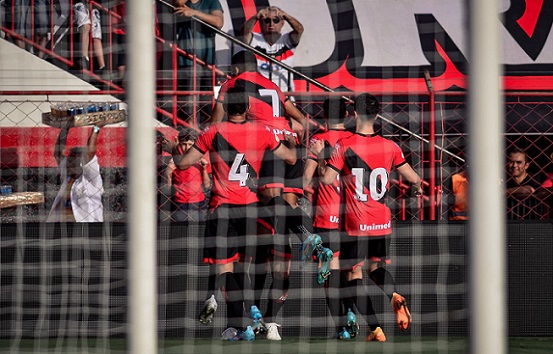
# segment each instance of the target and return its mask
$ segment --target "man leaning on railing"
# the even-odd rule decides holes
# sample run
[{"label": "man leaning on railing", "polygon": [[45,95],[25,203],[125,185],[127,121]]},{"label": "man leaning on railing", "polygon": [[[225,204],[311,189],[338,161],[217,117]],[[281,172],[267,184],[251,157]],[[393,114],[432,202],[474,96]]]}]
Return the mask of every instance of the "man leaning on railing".
[{"label": "man leaning on railing", "polygon": [[518,148],[514,148],[508,151],[507,160],[507,168],[508,178],[506,183],[508,219],[540,219],[544,217],[544,206],[543,201],[535,192],[542,186],[542,178],[538,175],[534,176],[529,174],[528,170],[530,162],[526,152]]}]

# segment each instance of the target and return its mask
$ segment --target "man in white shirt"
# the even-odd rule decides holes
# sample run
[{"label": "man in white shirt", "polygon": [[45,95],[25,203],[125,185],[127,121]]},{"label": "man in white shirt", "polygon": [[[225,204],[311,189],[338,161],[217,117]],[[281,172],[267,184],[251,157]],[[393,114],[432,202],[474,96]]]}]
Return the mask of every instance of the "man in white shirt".
[{"label": "man in white shirt", "polygon": [[[245,43],[289,66],[293,66],[294,51],[298,44],[304,31],[303,25],[296,19],[276,6],[270,6],[263,9],[246,21],[241,30],[241,34]],[[258,67],[258,71],[266,77],[270,79],[284,92],[294,92],[293,75],[283,68],[257,55]],[[293,31],[281,34],[285,21],[291,26]],[[255,25],[259,21],[262,33],[258,33],[252,32]]]},{"label": "man in white shirt", "polygon": [[69,150],[69,154],[64,156],[69,127],[62,128],[58,137],[54,153],[59,169],[62,183],[48,216],[47,222],[103,222],[103,206],[102,197],[104,192],[102,179],[100,173],[100,168],[96,154],[96,146],[100,128],[106,123],[98,123],[93,128],[86,147],[75,147]]}]

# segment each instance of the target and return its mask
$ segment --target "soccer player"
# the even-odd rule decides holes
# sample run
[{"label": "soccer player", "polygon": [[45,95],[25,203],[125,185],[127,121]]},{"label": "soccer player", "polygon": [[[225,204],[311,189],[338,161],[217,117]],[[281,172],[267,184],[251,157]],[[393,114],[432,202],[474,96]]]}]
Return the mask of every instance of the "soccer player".
[{"label": "soccer player", "polygon": [[[333,258],[330,264],[330,273],[328,274],[325,269],[320,269],[318,279],[319,283],[324,283],[327,306],[335,322],[338,338],[343,339],[348,339],[356,336],[358,329],[357,321],[353,312],[348,311],[348,323],[342,323],[347,309],[354,309],[350,303],[343,309],[340,297],[339,247],[340,243],[339,221],[340,207],[340,189],[339,180],[335,179],[330,185],[324,185],[315,179],[314,184],[313,207],[313,224],[314,232],[322,237],[322,246],[330,248],[333,252]],[[326,160],[330,157],[334,146],[338,140],[353,135],[351,131],[346,130],[345,122],[348,118],[345,98],[333,96],[323,101],[323,111],[328,130],[324,132],[313,135],[310,141],[312,147],[318,154],[309,151],[308,159],[305,166],[304,179],[304,185],[310,185],[314,177],[318,177],[318,158],[324,166]],[[324,276],[328,279],[320,279]]]},{"label": "soccer player", "polygon": [[291,164],[296,163],[296,153],[294,148],[288,148],[275,138],[271,130],[263,124],[246,120],[249,103],[247,94],[241,88],[233,88],[228,91],[223,104],[224,109],[228,117],[227,121],[211,126],[199,137],[191,149],[181,156],[174,142],[166,142],[172,150],[175,166],[180,169],[187,169],[199,160],[209,151],[213,174],[213,189],[205,232],[204,262],[216,265],[217,285],[225,295],[227,310],[227,329],[223,332],[222,339],[227,340],[253,339],[255,336],[251,328],[244,330],[244,290],[251,289],[244,267],[246,252],[246,239],[256,234],[258,198],[255,189],[263,156],[266,150],[271,150],[275,156]]},{"label": "soccer player", "polygon": [[[298,195],[303,195],[303,179],[304,164],[299,156],[295,165],[284,164],[269,153],[265,156],[260,172],[258,191],[261,204],[270,207],[276,219],[274,223],[276,230],[270,242],[264,242],[261,238],[257,239],[264,244],[258,246],[255,260],[253,280],[256,307],[260,305],[263,288],[267,274],[267,262],[271,263],[272,279],[269,294],[269,302],[264,318],[267,329],[267,339],[274,340],[281,340],[275,318],[287,299],[290,283],[289,279],[292,254],[286,230],[291,230],[302,239],[312,231],[311,222],[298,205]],[[296,146],[305,129],[305,118],[295,105],[282,93],[278,86],[257,71],[257,61],[253,53],[241,50],[232,57],[232,68],[236,76],[222,84],[213,113],[212,122],[219,122],[223,119],[222,103],[228,90],[233,87],[242,87],[250,96],[250,109],[248,113],[248,119],[261,122],[271,127],[275,139],[288,146]],[[297,154],[302,156],[298,147]]]},{"label": "soccer player", "polygon": [[390,272],[385,269],[385,264],[389,263],[388,249],[391,237],[391,211],[384,202],[390,185],[390,173],[393,167],[410,183],[416,196],[422,195],[421,178],[406,161],[401,150],[396,143],[375,134],[374,123],[380,108],[378,100],[370,94],[361,94],[355,99],[356,121],[356,129],[354,135],[339,140],[327,165],[319,164],[319,168],[325,172],[320,180],[325,185],[331,185],[339,175],[343,207],[340,217],[340,229],[346,233],[347,240],[341,243],[340,250],[341,285],[343,298],[351,298],[360,313],[364,316],[370,328],[370,333],[366,340],[385,342],[386,337],[380,326],[367,291],[362,282],[362,266],[366,260],[368,264],[367,275],[390,299],[400,330],[405,331],[410,327],[411,317],[404,297],[397,293],[394,279]]}]

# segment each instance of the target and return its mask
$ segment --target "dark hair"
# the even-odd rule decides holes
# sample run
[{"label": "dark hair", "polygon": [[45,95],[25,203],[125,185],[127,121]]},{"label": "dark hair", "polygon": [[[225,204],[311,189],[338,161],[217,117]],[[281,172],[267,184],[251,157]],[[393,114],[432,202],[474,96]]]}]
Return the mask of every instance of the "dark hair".
[{"label": "dark hair", "polygon": [[82,157],[89,152],[87,147],[79,146],[78,147],[74,147],[70,149],[69,150],[69,154],[67,155],[70,155],[74,157],[78,157],[78,158]]},{"label": "dark hair", "polygon": [[181,141],[187,141],[189,140],[194,141],[198,138],[199,134],[197,131],[191,128],[185,128],[181,130],[178,135],[178,140]]},{"label": "dark hair", "polygon": [[249,97],[242,87],[231,87],[226,93],[224,98],[223,107],[228,116],[240,115],[246,113],[248,109],[249,105]]},{"label": "dark hair", "polygon": [[323,110],[326,118],[329,124],[338,124],[343,122],[347,111],[345,98],[334,96],[326,99],[323,103]]},{"label": "dark hair", "polygon": [[232,65],[237,67],[241,72],[249,71],[253,71],[253,72],[257,71],[257,60],[254,54],[249,51],[245,50],[238,52],[232,56],[231,63]]},{"label": "dark hair", "polygon": [[380,105],[377,99],[372,94],[364,93],[357,96],[355,100],[355,109],[357,113],[361,118],[366,117],[370,119],[375,118],[380,111]]},{"label": "dark hair", "polygon": [[519,153],[524,155],[524,157],[525,163],[529,162],[528,156],[525,151],[520,148],[515,146],[515,147],[510,148],[507,152],[507,156],[509,156],[512,154]]}]

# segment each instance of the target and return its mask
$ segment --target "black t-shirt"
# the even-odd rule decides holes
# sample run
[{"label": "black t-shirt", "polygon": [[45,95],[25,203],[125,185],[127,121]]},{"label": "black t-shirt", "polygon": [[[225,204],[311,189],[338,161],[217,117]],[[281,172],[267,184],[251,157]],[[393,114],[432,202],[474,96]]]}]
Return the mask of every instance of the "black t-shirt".
[{"label": "black t-shirt", "polygon": [[539,188],[542,184],[543,180],[542,176],[532,177],[534,176],[527,175],[523,181],[520,184],[516,182],[513,178],[509,178],[507,181],[506,186],[507,189],[512,188],[524,186],[529,186],[534,188],[535,189]]}]

